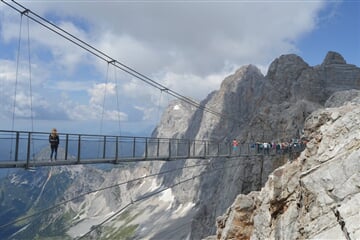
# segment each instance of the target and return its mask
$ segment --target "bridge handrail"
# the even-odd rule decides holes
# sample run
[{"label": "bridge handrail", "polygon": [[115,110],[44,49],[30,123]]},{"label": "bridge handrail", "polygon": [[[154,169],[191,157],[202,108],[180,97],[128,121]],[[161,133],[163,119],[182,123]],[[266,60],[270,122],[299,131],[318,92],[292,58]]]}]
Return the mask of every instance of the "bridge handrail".
[{"label": "bridge handrail", "polygon": [[[103,135],[97,134],[87,134],[59,133],[60,141],[60,145],[58,153],[58,162],[63,161],[75,162],[76,164],[97,163],[107,162],[118,163],[126,161],[161,160],[169,160],[193,158],[197,158],[201,159],[215,157],[228,157],[244,155],[249,155],[266,154],[265,150],[259,153],[259,149],[255,149],[252,143],[241,143],[235,151],[229,141],[223,141],[171,138],[162,138],[131,136]],[[39,132],[0,130],[0,168],[7,167],[15,167],[19,166],[28,168],[37,165],[49,165],[50,157],[50,149],[48,139],[50,132]],[[6,156],[8,150],[10,156]]]},{"label": "bridge handrail", "polygon": [[[170,138],[161,138],[134,136],[123,136],[111,135],[89,134],[59,133],[61,147],[65,148],[65,156],[62,158],[67,161],[70,148],[74,148],[73,143],[77,143],[77,149],[71,153],[80,160],[82,151],[85,147],[82,145],[94,143],[101,144],[103,146],[97,146],[102,154],[102,158],[106,158],[108,145],[111,145],[127,145],[132,148],[131,155],[134,159],[145,155],[145,157],[152,151],[154,151],[154,143],[156,148],[156,156],[164,155],[164,145],[167,149],[166,158],[183,156],[182,157],[198,156],[195,151],[191,151],[188,149],[195,149],[195,146],[200,149],[198,145],[205,145],[207,141],[212,142],[208,140],[197,140]],[[6,146],[2,152],[9,150],[10,153],[14,153],[14,155],[9,157],[7,160],[12,161],[30,161],[31,156],[38,152],[31,149],[33,144],[35,143],[35,148],[39,149],[39,143],[43,149],[49,144],[48,142],[49,132],[36,132],[22,131],[0,130],[0,137],[1,145]],[[119,146],[114,149],[114,146],[111,148],[118,153],[112,156],[116,159],[119,157]],[[178,147],[182,145],[187,146],[186,155],[183,149],[181,152]],[[25,158],[19,153],[26,154]],[[162,148],[162,152],[161,154],[160,148]]]}]

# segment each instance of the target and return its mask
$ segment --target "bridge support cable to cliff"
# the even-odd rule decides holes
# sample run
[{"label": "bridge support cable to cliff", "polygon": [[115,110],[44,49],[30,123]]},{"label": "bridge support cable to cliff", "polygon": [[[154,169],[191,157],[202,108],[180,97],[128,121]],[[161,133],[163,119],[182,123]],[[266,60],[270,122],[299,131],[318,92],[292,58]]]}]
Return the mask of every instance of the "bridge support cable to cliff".
[{"label": "bridge support cable to cliff", "polygon": [[223,119],[232,121],[236,123],[241,123],[238,119],[226,114],[218,112],[213,109],[201,104],[201,103],[183,95],[169,88],[154,80],[149,77],[109,56],[109,55],[98,49],[65,30],[56,25],[15,1],[9,1],[1,0],[1,2],[13,9],[21,14],[25,12],[27,17],[50,31],[60,36],[66,40],[76,45],[84,50],[88,52],[92,55],[108,63],[128,74],[132,76],[153,87],[165,92],[170,95],[197,108],[214,115]]},{"label": "bridge support cable to cliff", "polygon": [[94,225],[90,228],[91,229],[76,240],[78,240],[83,239],[103,225],[119,215],[120,214],[126,209],[132,205],[136,203],[153,197],[167,190],[175,187],[188,182],[205,175],[213,173],[217,171],[226,169],[230,169],[237,166],[239,164],[232,164],[232,165],[225,167],[216,168],[212,168],[211,170],[203,172],[197,175],[195,175],[190,178],[185,179],[173,184],[172,185],[159,190],[157,190],[149,194],[140,197],[136,199],[132,202],[128,203],[113,214],[100,223],[101,224]]},{"label": "bridge support cable to cliff", "polygon": [[26,217],[19,218],[6,224],[2,225],[0,225],[0,229],[4,228],[5,227],[16,223],[22,221],[32,218],[60,207],[72,201],[74,201],[86,196],[87,195],[98,192],[117,187],[127,184],[131,184],[148,178],[155,177],[187,169],[195,168],[200,167],[204,167],[208,166],[212,164],[211,162],[207,162],[203,163],[202,161],[202,163],[191,165],[175,168],[144,176],[136,178],[115,184],[112,185],[99,188],[89,191],[80,194],[70,199],[59,202],[50,207],[45,209],[41,209],[38,211],[26,216]]}]

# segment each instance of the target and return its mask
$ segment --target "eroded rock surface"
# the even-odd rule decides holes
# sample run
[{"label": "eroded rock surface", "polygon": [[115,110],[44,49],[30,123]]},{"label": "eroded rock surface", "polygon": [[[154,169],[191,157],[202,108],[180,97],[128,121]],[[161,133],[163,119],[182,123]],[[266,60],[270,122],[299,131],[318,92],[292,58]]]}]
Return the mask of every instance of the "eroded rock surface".
[{"label": "eroded rock surface", "polygon": [[353,92],[338,93],[330,98],[335,105],[339,104],[339,96],[348,94],[352,96],[344,99],[355,99],[355,101],[342,101],[345,105],[335,108],[327,108],[316,111],[308,117],[305,126],[305,134],[310,140],[305,150],[298,159],[275,170],[270,176],[265,186],[258,192],[253,192],[248,195],[239,195],[236,200],[223,216],[219,217],[217,221],[217,239],[360,239],[360,105],[357,100],[357,94]]}]

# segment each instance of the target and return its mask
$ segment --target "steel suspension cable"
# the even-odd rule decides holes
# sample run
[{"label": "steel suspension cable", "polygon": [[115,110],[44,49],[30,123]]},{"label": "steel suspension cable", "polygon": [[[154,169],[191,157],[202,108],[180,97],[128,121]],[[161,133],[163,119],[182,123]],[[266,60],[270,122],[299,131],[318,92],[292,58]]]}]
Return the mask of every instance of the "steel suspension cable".
[{"label": "steel suspension cable", "polygon": [[[27,43],[28,49],[28,62],[29,80],[29,88],[30,100],[29,98],[30,103],[30,107],[31,125],[31,132],[34,132],[34,122],[33,103],[32,82],[32,75],[31,60],[31,56],[30,37],[30,31],[29,18],[27,18],[27,39],[28,45]],[[32,138],[33,137],[31,134],[32,157],[32,160],[35,161],[35,149],[34,142]],[[28,12],[23,13],[26,15],[27,13]]]},{"label": "steel suspension cable", "polygon": [[103,225],[118,215],[130,206],[134,204],[135,203],[142,201],[157,195],[167,190],[182,184],[203,176],[204,175],[228,168],[231,168],[238,165],[239,164],[235,164],[227,167],[215,168],[210,171],[203,172],[199,174],[173,184],[169,186],[149,194],[144,196],[140,197],[132,202],[128,203],[113,214],[97,225],[93,225],[90,230],[83,235],[79,238],[76,239],[78,240],[82,239],[85,237],[95,230]]},{"label": "steel suspension cable", "polygon": [[[206,162],[208,163],[203,163],[197,164],[171,169],[164,171],[148,175],[130,180],[112,185],[103,187],[102,188],[98,188],[94,190],[88,191],[70,199],[60,202],[52,206],[38,211],[24,217],[21,217],[2,225],[0,225],[0,229],[13,224],[26,220],[44,213],[55,209],[60,207],[65,204],[83,197],[92,193],[102,191],[123,185],[127,184],[146,179],[152,177],[154,177],[162,175],[181,170],[187,169],[204,166],[210,166],[210,168],[214,168],[214,163],[210,162]],[[235,160],[240,160],[240,158],[234,157],[229,157],[231,158],[235,158]],[[241,165],[242,164],[246,163],[246,161],[242,161]],[[227,163],[227,160],[222,161]],[[237,167],[240,164],[236,164]],[[219,162],[215,163],[218,164]]]},{"label": "steel suspension cable", "polygon": [[117,72],[115,68],[114,69],[114,79],[115,85],[116,97],[117,111],[118,123],[118,127],[119,135],[121,135],[121,116],[120,105],[119,94],[118,83],[118,79],[116,74]]},{"label": "steel suspension cable", "polygon": [[164,91],[160,90],[160,94],[159,96],[157,109],[156,118],[157,118],[156,121],[158,124],[160,120],[161,110],[162,94],[162,92]]},{"label": "steel suspension cable", "polygon": [[172,172],[186,169],[196,167],[209,165],[211,163],[201,163],[203,164],[198,164],[172,169],[148,175],[130,180],[119,183],[112,185],[100,188],[83,193],[75,197],[58,203],[48,208],[40,210],[32,214],[25,217],[19,218],[6,224],[0,225],[0,229],[10,225],[33,217],[52,210],[57,208],[69,202],[73,201],[90,194],[93,193],[120,186],[126,184],[132,183],[137,181],[146,179],[152,177],[158,176],[170,173]]},{"label": "steel suspension cable", "polygon": [[13,106],[12,123],[11,131],[12,129],[12,132],[14,128],[15,116],[16,105],[17,91],[18,81],[19,71],[19,67],[20,55],[21,45],[22,27],[22,23],[23,15],[21,14],[19,32],[18,46],[17,57],[16,69],[15,82],[14,97]]},{"label": "steel suspension cable", "polygon": [[[109,63],[107,64],[106,77],[106,81],[104,85],[104,93],[102,105],[101,114],[100,127],[99,134],[102,135],[103,128],[103,124],[105,111],[105,104],[107,92],[108,79],[109,71]],[[99,139],[98,150],[98,159],[100,155],[100,151],[101,145],[100,147],[101,141],[101,139]],[[105,142],[105,139],[104,140]]]},{"label": "steel suspension cable", "polygon": [[[17,91],[18,82],[19,70],[20,52],[21,48],[22,24],[23,14],[21,14],[20,20],[19,33],[18,46],[17,53],[16,68],[15,81],[15,85],[13,97],[13,103],[12,116],[11,131],[13,131],[14,130],[15,118],[16,107]],[[12,159],[12,153],[13,141],[13,137],[11,141],[10,154],[10,159]]]},{"label": "steel suspension cable", "polygon": [[103,94],[104,94],[103,98],[102,107],[101,119],[100,128],[100,134],[102,134],[103,123],[105,111],[105,106],[107,91],[108,82],[109,74],[109,63],[107,64],[106,77],[106,81],[104,85],[104,90]]},{"label": "steel suspension cable", "polygon": [[[33,103],[32,86],[32,75],[31,60],[31,56],[30,39],[30,34],[29,17],[27,20],[27,30],[28,36],[27,34],[28,48],[28,63],[29,79],[29,83],[30,105],[31,124],[31,129],[33,133],[34,130],[34,124],[33,107]],[[28,13],[23,13],[26,14]]]}]

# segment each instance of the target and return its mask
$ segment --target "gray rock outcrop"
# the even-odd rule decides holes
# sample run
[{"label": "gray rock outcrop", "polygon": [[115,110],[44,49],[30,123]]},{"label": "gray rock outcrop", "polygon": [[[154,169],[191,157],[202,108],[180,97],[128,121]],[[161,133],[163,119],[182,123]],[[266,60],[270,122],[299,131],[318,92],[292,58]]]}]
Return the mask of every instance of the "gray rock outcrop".
[{"label": "gray rock outcrop", "polygon": [[305,134],[309,141],[305,150],[298,159],[275,170],[269,177],[267,182],[260,192],[252,192],[247,195],[240,194],[225,214],[217,219],[217,234],[216,239],[360,239],[360,233],[360,184],[360,105],[358,101],[340,101],[337,99],[356,99],[360,96],[358,91],[347,91],[334,94],[328,101],[328,106],[332,101],[336,106],[341,102],[345,104],[334,108],[328,108],[317,110],[307,118],[305,125]]}]

